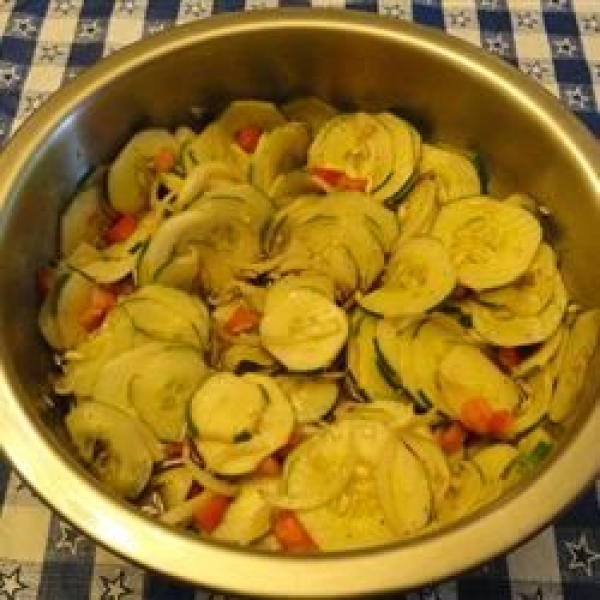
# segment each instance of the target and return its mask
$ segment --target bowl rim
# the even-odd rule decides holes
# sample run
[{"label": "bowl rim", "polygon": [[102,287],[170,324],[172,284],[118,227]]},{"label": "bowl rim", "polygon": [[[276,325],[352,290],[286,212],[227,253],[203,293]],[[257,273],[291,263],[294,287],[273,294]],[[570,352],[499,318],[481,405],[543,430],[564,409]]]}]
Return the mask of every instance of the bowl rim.
[{"label": "bowl rim", "polygon": [[[169,529],[98,489],[91,476],[70,458],[65,462],[64,453],[54,441],[38,433],[39,419],[18,399],[27,395],[15,375],[7,352],[3,348],[0,378],[0,446],[23,478],[30,483],[49,506],[97,542],[136,564],[192,584],[265,597],[336,597],[415,588],[454,576],[510,549],[543,528],[591,482],[600,467],[600,458],[590,451],[600,430],[600,405],[593,403],[579,430],[553,460],[551,467],[539,472],[534,483],[514,492],[501,508],[484,509],[485,518],[471,517],[449,528],[443,536],[429,536],[381,548],[315,556],[266,555],[198,539]],[[52,96],[10,140],[0,160],[0,170],[8,175],[0,180],[0,199],[14,200],[12,192],[34,162],[38,148],[90,94],[149,61],[194,44],[247,31],[311,27],[362,34],[420,48],[431,54],[441,54],[486,79],[493,78],[506,92],[537,115],[568,146],[600,199],[600,161],[596,142],[586,129],[548,92],[521,73],[477,47],[427,27],[357,12],[321,9],[280,9],[220,15],[174,28],[135,43],[102,60]],[[4,209],[0,214],[0,234],[6,213]],[[75,488],[78,494],[64,493]],[[569,485],[556,485],[567,480]]]}]

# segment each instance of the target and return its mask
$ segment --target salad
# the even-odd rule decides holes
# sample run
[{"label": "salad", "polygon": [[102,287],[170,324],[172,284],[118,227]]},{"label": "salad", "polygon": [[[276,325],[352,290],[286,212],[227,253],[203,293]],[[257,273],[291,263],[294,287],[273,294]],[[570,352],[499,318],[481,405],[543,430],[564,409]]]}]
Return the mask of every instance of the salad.
[{"label": "salad", "polygon": [[225,542],[284,552],[326,552],[386,544],[437,529],[476,511],[534,472],[550,456],[574,413],[598,335],[600,311],[581,309],[568,295],[548,229],[549,211],[522,192],[499,199],[489,194],[481,156],[424,140],[415,126],[390,112],[342,112],[312,96],[279,105],[260,100],[237,100],[200,129],[147,129],[134,134],[110,165],[95,169],[76,192],[61,216],[58,257],[37,275],[43,296],[39,317],[40,331],[55,353],[58,370],[51,377],[55,403],[66,409],[64,421],[74,452],[105,487],[165,523]]}]

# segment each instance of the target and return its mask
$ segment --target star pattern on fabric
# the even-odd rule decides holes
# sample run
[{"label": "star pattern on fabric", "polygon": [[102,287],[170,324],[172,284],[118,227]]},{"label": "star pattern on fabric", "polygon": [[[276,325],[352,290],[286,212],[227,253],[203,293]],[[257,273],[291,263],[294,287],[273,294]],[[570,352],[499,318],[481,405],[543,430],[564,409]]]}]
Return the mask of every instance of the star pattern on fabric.
[{"label": "star pattern on fabric", "polygon": [[63,16],[67,16],[71,14],[75,14],[79,10],[80,6],[80,0],[55,0],[51,6],[54,13],[59,13]]},{"label": "star pattern on fabric", "polygon": [[552,45],[554,49],[557,56],[568,57],[574,57],[578,52],[578,45],[573,39],[565,37],[552,40]]},{"label": "star pattern on fabric", "polygon": [[56,549],[69,551],[68,552],[73,555],[77,555],[79,544],[85,541],[85,538],[75,529],[65,522],[61,521],[59,524],[60,536],[56,542]]},{"label": "star pattern on fabric", "polygon": [[453,27],[465,28],[472,23],[472,18],[470,14],[463,10],[459,10],[461,11],[449,12],[448,17],[449,22]]},{"label": "star pattern on fabric", "polygon": [[41,44],[39,51],[39,60],[42,62],[53,63],[57,61],[61,58],[65,56],[65,52],[59,45],[55,44]]},{"label": "star pattern on fabric", "polygon": [[518,27],[527,29],[531,30],[535,28],[540,25],[540,21],[539,17],[536,13],[529,11],[524,12],[516,12],[516,22]]},{"label": "star pattern on fabric", "polygon": [[406,19],[407,15],[405,7],[400,4],[396,2],[387,2],[382,5],[382,10],[385,15],[392,18],[401,19]]},{"label": "star pattern on fabric", "polygon": [[131,15],[135,14],[139,10],[140,6],[138,3],[138,0],[118,0],[117,7],[117,12],[124,13]]},{"label": "star pattern on fabric", "polygon": [[600,560],[600,554],[590,548],[586,534],[582,533],[577,542],[570,542],[566,541],[565,543],[570,555],[570,560],[568,566],[570,570],[574,571],[579,569],[583,570],[588,577],[592,577],[594,570],[594,563]]},{"label": "star pattern on fabric", "polygon": [[0,571],[0,598],[3,598],[7,600],[18,600],[18,594],[23,591],[29,588],[20,578],[21,576],[21,566],[17,566],[11,573],[4,573]]},{"label": "star pattern on fabric", "polygon": [[20,74],[17,66],[13,64],[4,64],[0,66],[0,87],[8,88],[13,86],[19,83],[22,78]]},{"label": "star pattern on fabric", "polygon": [[103,33],[103,28],[98,20],[90,20],[88,21],[82,21],[78,26],[76,36],[81,39],[98,39]]},{"label": "star pattern on fabric", "polygon": [[183,13],[186,17],[200,18],[206,16],[210,15],[210,7],[208,3],[204,0],[188,0],[184,2],[182,7]]},{"label": "star pattern on fabric", "polygon": [[546,64],[541,61],[537,60],[533,60],[531,61],[523,61],[520,66],[524,73],[541,81],[545,78],[550,74],[550,67]]},{"label": "star pattern on fabric", "polygon": [[23,111],[24,115],[29,115],[40,107],[50,94],[49,92],[33,92],[26,95],[24,99],[24,106]]},{"label": "star pattern on fabric", "polygon": [[37,28],[36,24],[32,18],[26,17],[19,17],[15,18],[11,25],[10,30],[11,33],[20,37],[33,37],[37,32]]},{"label": "star pattern on fabric", "polygon": [[590,107],[592,100],[591,96],[580,86],[573,86],[575,87],[564,89],[564,97],[569,107],[574,110],[585,110]]},{"label": "star pattern on fabric", "polygon": [[504,56],[508,55],[510,50],[510,44],[501,33],[494,35],[490,36],[485,39],[485,45],[489,51],[499,55]]},{"label": "star pattern on fabric", "polygon": [[582,28],[584,32],[589,33],[600,33],[600,14],[592,14],[582,18]]},{"label": "star pattern on fabric", "polygon": [[104,576],[99,576],[103,586],[101,600],[120,600],[132,594],[134,591],[125,584],[125,574],[123,571],[119,571],[117,575],[114,579]]}]

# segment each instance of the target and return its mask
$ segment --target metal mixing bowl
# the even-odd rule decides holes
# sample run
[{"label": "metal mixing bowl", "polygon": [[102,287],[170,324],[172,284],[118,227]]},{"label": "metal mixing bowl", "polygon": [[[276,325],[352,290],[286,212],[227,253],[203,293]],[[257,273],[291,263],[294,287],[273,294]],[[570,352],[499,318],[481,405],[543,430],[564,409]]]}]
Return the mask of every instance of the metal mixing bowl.
[{"label": "metal mixing bowl", "polygon": [[216,109],[236,97],[281,99],[312,92],[340,106],[370,109],[394,108],[414,118],[428,135],[480,150],[491,168],[492,186],[497,193],[518,190],[534,194],[552,209],[560,226],[560,247],[569,290],[583,304],[600,306],[600,157],[596,141],[548,93],[510,67],[464,43],[428,29],[384,19],[338,11],[272,11],[215,18],[168,31],[118,53],[88,71],[49,100],[17,134],[0,158],[0,198],[4,202],[0,223],[0,397],[0,444],[20,473],[52,507],[97,541],[142,565],[197,584],[264,596],[308,596],[331,597],[419,586],[454,575],[514,546],[555,517],[590,482],[600,465],[597,443],[600,432],[600,408],[595,400],[600,370],[593,367],[575,419],[556,457],[536,478],[467,521],[420,539],[375,550],[303,558],[261,554],[202,541],[154,523],[103,490],[73,458],[58,419],[43,399],[51,359],[36,329],[35,270],[54,256],[58,213],[89,166],[108,161],[135,130],[149,123],[170,126],[190,120],[190,107]]}]

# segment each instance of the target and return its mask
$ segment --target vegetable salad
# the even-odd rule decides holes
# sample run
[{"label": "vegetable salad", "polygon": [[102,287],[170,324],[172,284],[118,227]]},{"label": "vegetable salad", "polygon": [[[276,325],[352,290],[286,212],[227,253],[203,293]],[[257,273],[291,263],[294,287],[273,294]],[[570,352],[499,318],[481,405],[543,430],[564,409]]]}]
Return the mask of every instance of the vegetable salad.
[{"label": "vegetable salad", "polygon": [[466,151],[426,142],[414,126],[390,112],[341,112],[317,98],[300,98],[279,106],[261,100],[236,100],[198,132],[188,128],[143,130],[132,137],[109,166],[97,168],[80,187],[61,216],[58,260],[38,273],[43,299],[39,315],[40,332],[56,353],[58,369],[51,379],[56,402],[66,405],[65,423],[74,451],[105,486],[165,523],[223,541],[282,552],[324,552],[380,545],[428,532],[474,512],[540,467],[552,452],[573,413],[598,336],[599,311],[582,309],[569,298],[550,237],[544,233],[549,211],[521,192],[501,199],[489,194],[481,157]]}]

